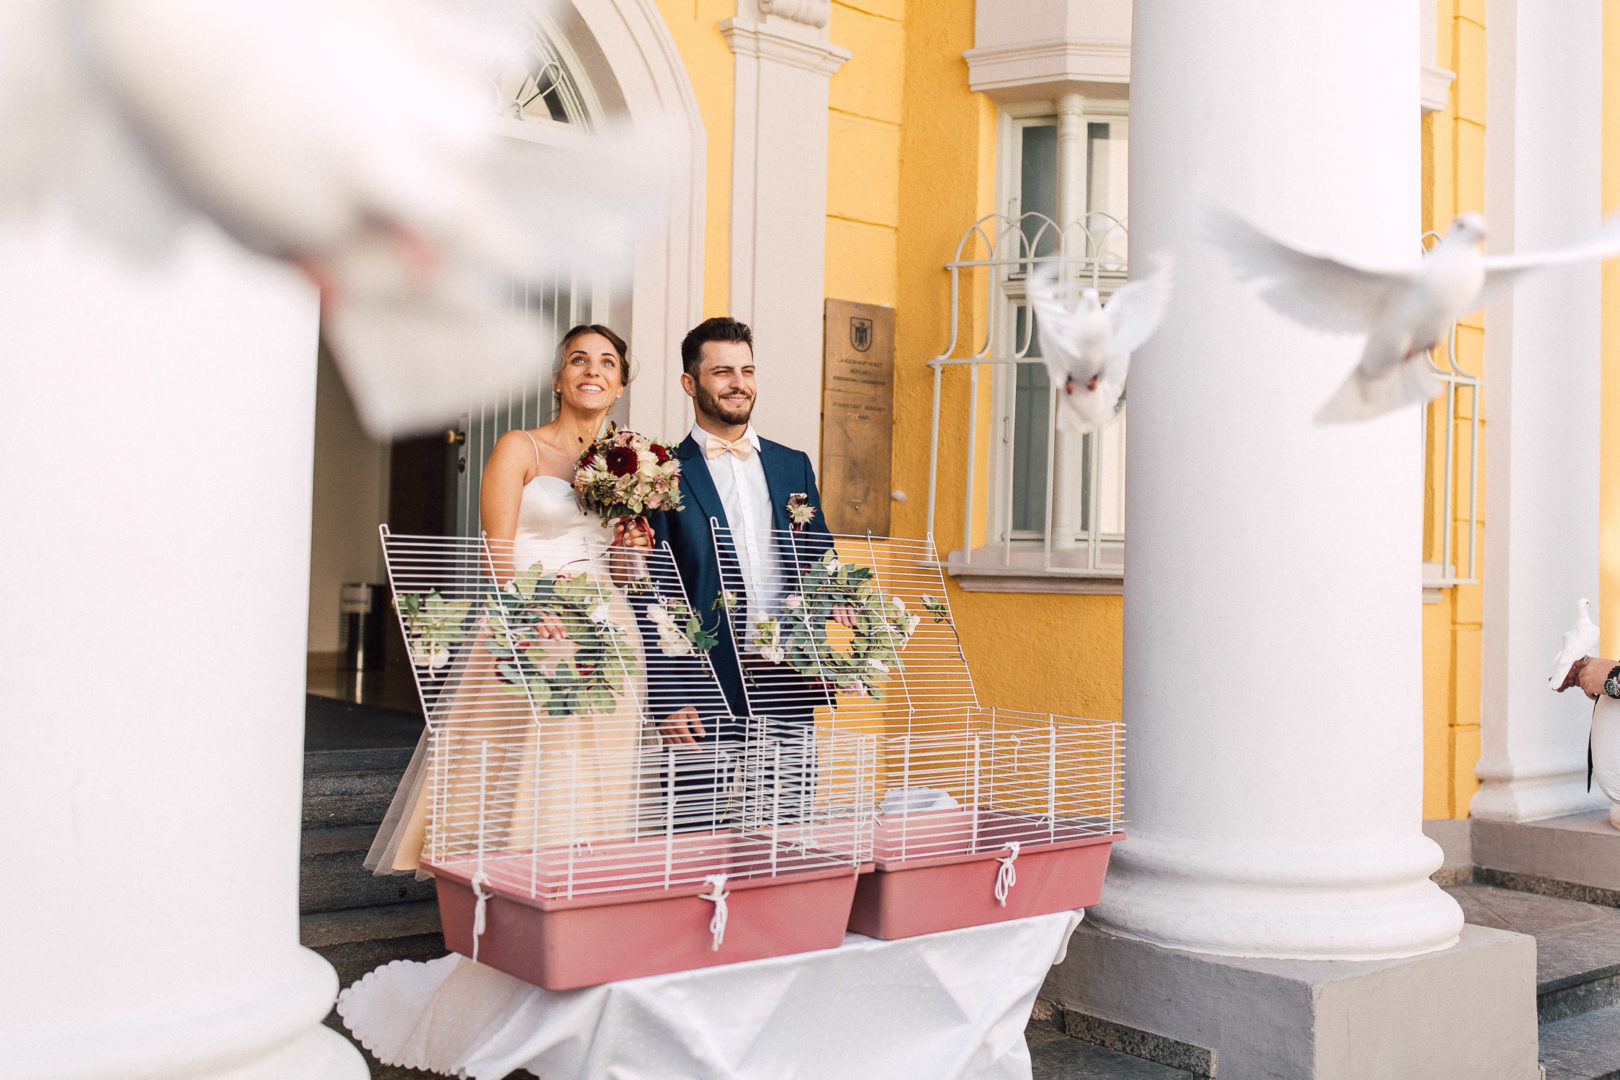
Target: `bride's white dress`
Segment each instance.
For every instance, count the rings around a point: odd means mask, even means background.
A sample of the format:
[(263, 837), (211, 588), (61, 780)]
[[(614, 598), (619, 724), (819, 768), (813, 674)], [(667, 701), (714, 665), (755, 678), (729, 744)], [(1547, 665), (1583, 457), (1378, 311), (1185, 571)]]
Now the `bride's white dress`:
[[(513, 708), (521, 703), (499, 679), (486, 625), (455, 664), (451, 684), (439, 695), (429, 720), (438, 737), (425, 731), (364, 864), (379, 875), (417, 870), (419, 861), (457, 842), (450, 829), (430, 827), (435, 813), (444, 821), (472, 820), (480, 790), (500, 789), (500, 805), (482, 810), (480, 842), (506, 847), (537, 848), (607, 839), (629, 833), (638, 779), (636, 765), (641, 725), (636, 686), (623, 686), (614, 696), (615, 708), (606, 714), (556, 717), (542, 712), (513, 731)], [(538, 562), (547, 574), (588, 572), (609, 590), (611, 619), (623, 632), (621, 640), (636, 653), (635, 671), (643, 671), (640, 642), (632, 613), (621, 592), (606, 578), (605, 559), (612, 533), (578, 505), (569, 480), (541, 474), (522, 488), (516, 532), (510, 546), (512, 566), (520, 572)], [(477, 768), (486, 779), (456, 785), (454, 778)], [(492, 541), (491, 552), (500, 560), (503, 545)], [(490, 700), (506, 703), (501, 710), (488, 709)], [(430, 786), (440, 792), (434, 800), (424, 797)]]

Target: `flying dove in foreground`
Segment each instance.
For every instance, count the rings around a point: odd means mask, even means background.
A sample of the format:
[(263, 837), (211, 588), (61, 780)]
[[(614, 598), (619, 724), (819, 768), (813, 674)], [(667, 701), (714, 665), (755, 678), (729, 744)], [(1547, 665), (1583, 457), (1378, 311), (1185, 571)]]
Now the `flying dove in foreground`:
[(5, 0), (0, 15), (0, 218), (66, 205), (84, 231), (141, 260), (161, 259), (196, 218), (210, 219), (243, 247), (297, 266), (322, 289), (323, 329), (367, 429), (379, 436), (440, 422), (482, 395), (510, 390), (544, 370), (549, 328), (512, 299), (553, 274), (623, 275), (646, 207), (660, 205), (651, 171), (659, 157), (646, 144), (578, 137), (559, 149), (500, 134), (494, 77), (502, 62), (514, 63), (533, 33), (534, 5), (516, 0), (281, 0), (269, 5), (201, 0)]
[(1564, 634), (1559, 652), (1555, 658), (1553, 671), (1549, 677), (1549, 684), (1555, 691), (1562, 688), (1573, 665), (1584, 657), (1594, 654), (1599, 645), (1599, 630), (1590, 617), (1590, 601), (1584, 598), (1578, 601), (1576, 618), (1570, 629)]
[(1472, 212), (1458, 216), (1445, 234), (1425, 255), (1408, 263), (1380, 267), (1358, 263), (1337, 254), (1300, 249), (1281, 242), (1230, 211), (1216, 210), (1207, 215), (1206, 236), (1227, 255), (1237, 279), (1262, 281), (1262, 297), (1279, 313), (1318, 330), (1368, 335), (1360, 360), (1344, 383), (1315, 416), (1319, 423), (1364, 421), (1400, 407), (1433, 399), (1443, 388), (1430, 369), (1427, 351), (1446, 340), (1458, 318), (1488, 303), (1523, 274), (1541, 267), (1604, 258), (1620, 253), (1620, 218), (1612, 219), (1592, 235), (1565, 248), (1523, 255), (1486, 256), (1480, 248), (1487, 232), (1483, 218)]
[(1072, 308), (1059, 298), (1055, 268), (1042, 268), (1028, 280), (1028, 296), (1035, 313), (1040, 348), (1053, 388), (1058, 391), (1059, 426), (1082, 433), (1094, 430), (1115, 418), (1128, 371), (1131, 353), (1151, 337), (1162, 321), (1172, 288), (1173, 264), (1167, 259), (1149, 275), (1118, 288), (1104, 305), (1096, 288), (1083, 289), (1077, 307)]

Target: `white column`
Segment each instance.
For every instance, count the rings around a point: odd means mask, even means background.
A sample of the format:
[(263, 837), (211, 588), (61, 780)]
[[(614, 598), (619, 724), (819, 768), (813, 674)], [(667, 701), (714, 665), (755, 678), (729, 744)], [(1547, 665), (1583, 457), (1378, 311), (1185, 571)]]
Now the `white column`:
[(138, 1076), (267, 1080), (365, 1078), (364, 1058), (322, 1022), (338, 989), (332, 967), (298, 944), (298, 881), (317, 312), (313, 289), (284, 270), (248, 256), (200, 225), (186, 234), (174, 261), (144, 268), (85, 241), (56, 221), (0, 243), (0, 401), (6, 402), (0, 494), (7, 525), (0, 567), (0, 654), (7, 659), (0, 685), (0, 838), (10, 883), (4, 908), (11, 935), (0, 978), (0, 1072), (39, 1079)]
[[(1590, 704), (1577, 694), (1553, 695), (1546, 685), (1550, 662), (1582, 596), (1598, 601), (1601, 332), (1600, 269), (1590, 264), (1546, 271), (1516, 284), (1510, 296), (1487, 309), (1484, 366), (1485, 403), (1484, 600), (1481, 782), (1470, 809), (1478, 818), (1523, 821), (1600, 807), (1607, 801), (1585, 790)], [(1487, 6), (1486, 218), (1492, 233), (1486, 249), (1527, 251), (1553, 246), (1598, 227), (1601, 212), (1602, 4), (1597, 0), (1547, 4), (1492, 0)]]
[(1297, 242), (1385, 258), (1407, 257), (1419, 234), (1416, 0), (1331, 4), (1262, 0), (1239, 6), (1136, 0), (1133, 31), (1130, 189), (1132, 262), (1175, 249), (1178, 290), (1165, 325), (1131, 365), (1125, 612), (1128, 840), (1119, 848), (1095, 922), (1114, 933), (1176, 948), (1234, 956), (1357, 959), (1412, 955), (1454, 944), (1463, 925), (1459, 907), (1428, 879), (1442, 855), (1421, 833), (1420, 467), (1417, 410), (1409, 408), (1364, 425), (1316, 426), (1311, 417), (1356, 362), (1360, 339), (1312, 332), (1278, 315), (1232, 278), (1221, 256), (1193, 239), (1201, 207), (1222, 204)]
[(803, 450), (819, 461), (825, 245), (828, 80), (851, 54), (826, 40), (831, 0), (739, 0), (737, 17), (720, 24), (735, 57), (735, 72), (730, 259), (730, 316), (752, 325), (760, 391), (754, 419), (765, 436)]

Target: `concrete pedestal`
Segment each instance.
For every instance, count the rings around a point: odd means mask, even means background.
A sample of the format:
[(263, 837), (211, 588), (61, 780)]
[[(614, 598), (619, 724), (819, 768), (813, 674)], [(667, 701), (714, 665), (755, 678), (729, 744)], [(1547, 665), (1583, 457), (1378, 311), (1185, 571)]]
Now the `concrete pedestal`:
[(1070, 1034), (1203, 1076), (1253, 1080), (1412, 1080), (1533, 1080), (1537, 1077), (1536, 948), (1530, 936), (1468, 925), (1453, 947), (1412, 958), (1368, 962), (1272, 960), (1219, 957), (1160, 947), (1111, 935), (1087, 924), (1074, 934), (1066, 959), (1051, 972), (1041, 996), (1062, 1007)]

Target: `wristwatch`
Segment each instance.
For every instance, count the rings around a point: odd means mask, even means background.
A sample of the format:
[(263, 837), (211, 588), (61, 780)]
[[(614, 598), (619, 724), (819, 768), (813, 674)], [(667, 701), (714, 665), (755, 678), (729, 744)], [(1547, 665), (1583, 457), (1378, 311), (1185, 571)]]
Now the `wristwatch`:
[(1604, 694), (1611, 698), (1620, 698), (1620, 664), (1617, 664), (1607, 675), (1603, 688)]

